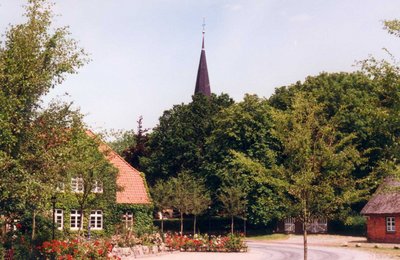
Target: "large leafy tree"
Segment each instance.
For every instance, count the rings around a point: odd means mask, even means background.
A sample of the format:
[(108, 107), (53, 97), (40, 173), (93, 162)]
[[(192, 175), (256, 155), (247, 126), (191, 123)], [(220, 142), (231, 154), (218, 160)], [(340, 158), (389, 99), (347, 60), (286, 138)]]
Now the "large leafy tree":
[(85, 63), (85, 54), (69, 36), (67, 27), (53, 29), (51, 5), (43, 0), (29, 0), (25, 14), (26, 22), (16, 25), (11, 25), (6, 32), (0, 47), (0, 173), (1, 177), (0, 190), (0, 214), (10, 216), (26, 209), (32, 210), (34, 216), (37, 209), (42, 207), (48, 198), (48, 189), (53, 188), (59, 169), (55, 167), (57, 161), (62, 165), (63, 158), (62, 153), (64, 141), (65, 129), (72, 126), (72, 122), (81, 120), (67, 105), (53, 105), (45, 109), (40, 107), (40, 100), (50, 89), (63, 82), (66, 74), (76, 73), (77, 69)]
[[(308, 77), (303, 83), (299, 82), (288, 87), (281, 87), (269, 100), (272, 106), (280, 110), (290, 110), (295, 96), (299, 93), (314, 98), (320, 107), (320, 117), (327, 121), (334, 121), (336, 131), (343, 135), (353, 135), (352, 143), (365, 160), (352, 171), (352, 176), (365, 181), (358, 183), (360, 189), (375, 188), (381, 177), (381, 172), (377, 171), (381, 163), (392, 156), (391, 148), (396, 142), (394, 135), (398, 135), (400, 127), (397, 121), (398, 109), (398, 82), (396, 74), (389, 70), (390, 76), (367, 73), (367, 68), (371, 69), (374, 66), (367, 66), (368, 61), (364, 61), (364, 72), (344, 73), (323, 73), (314, 77)], [(362, 203), (353, 207), (357, 212)]]
[(183, 171), (188, 170), (196, 174), (204, 175), (203, 165), (204, 167), (206, 148), (205, 144), (206, 139), (214, 128), (214, 123), (213, 118), (217, 114), (224, 108), (230, 106), (233, 102), (226, 93), (219, 96), (214, 95), (207, 97), (201, 94), (195, 94), (191, 103), (176, 105), (171, 109), (164, 112), (160, 118), (159, 123), (153, 130), (150, 136), (148, 147), (150, 154), (145, 166), (146, 178), (149, 183), (153, 185), (157, 179), (167, 179)]
[(260, 98), (255, 95), (245, 95), (244, 100), (225, 109), (215, 117), (215, 125), (213, 130), (207, 140), (207, 167), (209, 172), (216, 172), (216, 176), (210, 184), (216, 191), (222, 183), (225, 190), (236, 183), (231, 180), (239, 180), (243, 187), (242, 189), (248, 201), (246, 205), (246, 213), (251, 223), (261, 223), (265, 224), (273, 219), (278, 217), (284, 212), (284, 208), (280, 202), (281, 198), (278, 187), (274, 184), (276, 180), (269, 170), (279, 159), (279, 144), (271, 132), (274, 125), (272, 117), (272, 110), (273, 110), (266, 99)]

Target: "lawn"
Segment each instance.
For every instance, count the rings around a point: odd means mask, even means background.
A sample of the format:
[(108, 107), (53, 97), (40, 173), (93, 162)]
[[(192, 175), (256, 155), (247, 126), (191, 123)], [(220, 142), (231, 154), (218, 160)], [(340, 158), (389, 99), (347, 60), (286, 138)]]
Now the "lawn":
[(266, 235), (260, 235), (250, 236), (246, 238), (249, 240), (259, 240), (257, 241), (266, 240), (284, 240), (289, 238), (289, 235), (285, 234), (270, 234)]

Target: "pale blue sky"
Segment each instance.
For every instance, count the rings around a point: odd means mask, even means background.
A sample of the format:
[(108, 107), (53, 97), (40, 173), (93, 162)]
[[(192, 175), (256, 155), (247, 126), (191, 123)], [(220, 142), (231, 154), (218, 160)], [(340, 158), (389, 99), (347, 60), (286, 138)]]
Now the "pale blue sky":
[[(145, 127), (154, 127), (163, 111), (176, 104), (190, 102), (194, 89), (201, 45), (202, 18), (206, 16), (206, 51), (212, 92), (219, 94), (223, 91), (239, 102), (247, 92), (269, 97), (276, 87), (293, 83), (310, 75), (316, 75), (322, 71), (334, 72), (355, 70), (354, 63), (372, 54), (378, 57), (385, 57), (381, 47), (386, 47), (400, 58), (400, 40), (383, 31), (381, 21), (385, 19), (400, 18), (400, 2), (396, 0), (313, 0), (306, 1), (290, 0), (235, 0), (231, 1), (215, 0), (198, 1), (180, 0), (102, 0), (56, 0), (55, 12), (62, 15), (56, 18), (56, 25), (69, 25), (73, 36), (91, 55), (92, 61), (51, 93), (51, 98), (68, 91), (70, 97), (86, 116), (86, 122), (95, 130), (104, 129), (136, 129), (136, 119), (143, 114)], [(21, 21), (23, 0), (0, 0), (0, 29), (3, 33), (7, 24)]]

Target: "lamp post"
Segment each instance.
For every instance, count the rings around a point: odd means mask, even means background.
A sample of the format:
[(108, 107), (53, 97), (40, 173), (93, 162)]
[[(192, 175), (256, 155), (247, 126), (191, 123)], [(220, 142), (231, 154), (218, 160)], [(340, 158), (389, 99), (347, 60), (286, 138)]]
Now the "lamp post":
[(55, 238), (55, 209), (56, 199), (57, 199), (55, 195), (54, 194), (51, 198), (52, 206), (53, 213), (52, 228), (52, 240), (56, 239)]

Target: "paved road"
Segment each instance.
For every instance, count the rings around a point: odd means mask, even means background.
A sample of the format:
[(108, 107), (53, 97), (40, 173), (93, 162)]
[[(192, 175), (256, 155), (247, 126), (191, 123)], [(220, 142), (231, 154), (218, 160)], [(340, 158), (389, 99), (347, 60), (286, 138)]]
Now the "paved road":
[[(300, 245), (296, 245), (281, 243), (283, 244), (273, 243), (253, 243), (249, 242), (248, 245), (251, 250), (251, 254), (258, 259), (290, 260), (303, 260), (303, 247)], [(331, 247), (322, 247), (310, 246), (308, 252), (309, 260), (368, 260), (382, 259), (382, 256), (375, 256), (375, 254), (347, 248)]]
[[(148, 260), (187, 260), (185, 259), (194, 260), (228, 260), (303, 260), (303, 248), (301, 245), (282, 243), (248, 242), (249, 252), (245, 253), (208, 253), (176, 252), (158, 256), (142, 258)], [(375, 256), (374, 254), (348, 248), (332, 247), (322, 247), (310, 246), (309, 251), (309, 260), (383, 260), (382, 256)]]

